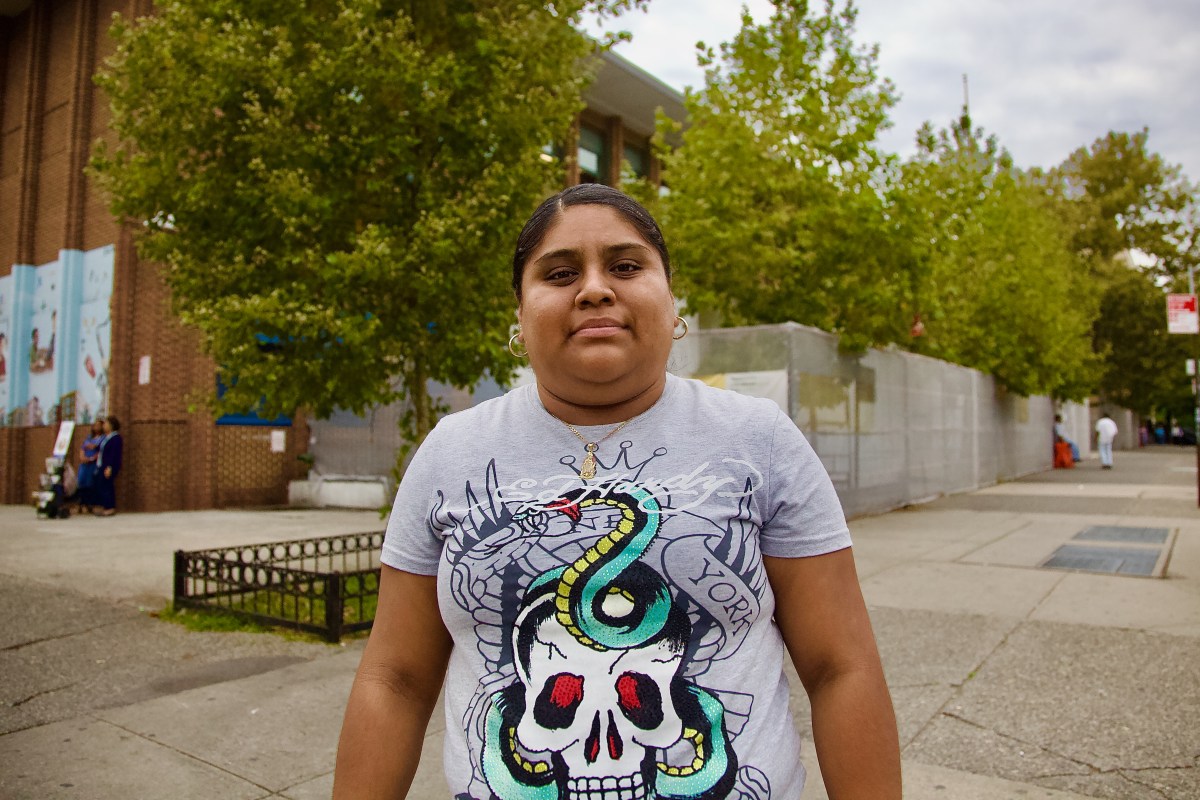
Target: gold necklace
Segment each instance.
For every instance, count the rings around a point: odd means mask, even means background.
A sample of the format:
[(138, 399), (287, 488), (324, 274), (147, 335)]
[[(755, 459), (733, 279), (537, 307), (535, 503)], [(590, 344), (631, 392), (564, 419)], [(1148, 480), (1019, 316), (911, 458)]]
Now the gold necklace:
[(623, 421), (598, 440), (590, 441), (573, 425), (564, 421), (560, 420), (580, 441), (584, 443), (587, 454), (581, 466), (580, 477), (586, 480), (594, 478), (596, 473), (597, 461), (595, 455), (599, 445), (617, 433), (630, 422), (633, 418)]

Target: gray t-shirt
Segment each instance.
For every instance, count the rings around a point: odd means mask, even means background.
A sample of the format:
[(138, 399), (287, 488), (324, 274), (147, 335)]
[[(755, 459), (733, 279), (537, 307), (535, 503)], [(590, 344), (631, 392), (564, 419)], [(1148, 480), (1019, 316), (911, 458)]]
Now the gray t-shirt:
[[(659, 402), (598, 446), (595, 478), (583, 480), (584, 444), (543, 407), (532, 385), (442, 419), (415, 455), (401, 484), (387, 529), (382, 562), (408, 572), (437, 576), (440, 611), (454, 642), (446, 684), (445, 772), (457, 800), (589, 798), (797, 798), (805, 780), (782, 667), (785, 653), (761, 556), (804, 557), (841, 550), (851, 544), (843, 513), (825, 470), (799, 430), (775, 404), (670, 376)], [(613, 426), (579, 428), (593, 442)]]

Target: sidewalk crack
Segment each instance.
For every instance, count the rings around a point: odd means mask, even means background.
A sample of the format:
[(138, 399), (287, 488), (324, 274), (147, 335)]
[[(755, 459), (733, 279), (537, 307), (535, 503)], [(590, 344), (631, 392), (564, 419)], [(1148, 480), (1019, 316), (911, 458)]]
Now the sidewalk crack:
[(79, 682), (74, 682), (61, 686), (42, 690), (35, 693), (24, 698), (11, 702), (10, 707), (16, 708), (37, 698), (42, 696), (69, 689), (79, 684)]
[[(969, 670), (965, 679), (961, 682), (947, 684), (953, 688), (953, 693), (902, 747), (902, 751), (914, 742), (921, 738), (941, 715), (956, 717), (953, 713), (945, 710), (961, 698), (965, 688), (983, 668), (990, 659), (1003, 647), (1007, 644), (1010, 638), (1026, 622), (1018, 621), (1005, 633), (991, 650), (987, 653)], [(964, 719), (969, 724), (976, 724)]]
[(60, 640), (82, 635), (116, 625), (121, 624), (123, 620), (116, 621), (105, 623), (81, 630), (41, 638), (2, 647), (0, 647), (0, 652), (11, 652), (39, 644)]
[(1015, 533), (1023, 529), (1028, 527), (1032, 524), (1032, 520), (1025, 520), (1015, 527), (998, 534), (996, 536), (954, 559), (955, 563), (960, 563), (973, 564), (976, 563), (963, 561), (976, 553)]
[[(1134, 778), (1131, 773), (1171, 770), (1192, 770), (1191, 766), (1154, 766), (1133, 768), (1122, 766), (1103, 768), (1081, 759), (1031, 741), (994, 729), (952, 712), (941, 712), (947, 717), (980, 730), (985, 731), (1028, 750), (1035, 750), (1050, 756), (1078, 765), (1092, 775), (1115, 775), (1155, 793), (1156, 796), (1169, 800), (1169, 796), (1153, 785)], [(1043, 773), (1035, 776), (1040, 779), (1064, 777), (1078, 777), (1078, 773), (1064, 772), (1066, 773)]]
[(219, 764), (199, 757), (192, 753), (130, 728), (95, 715), (91, 715), (93, 719), (139, 738), (145, 741), (168, 749), (186, 758), (209, 767), (266, 792), (273, 796), (280, 790), (273, 789)]

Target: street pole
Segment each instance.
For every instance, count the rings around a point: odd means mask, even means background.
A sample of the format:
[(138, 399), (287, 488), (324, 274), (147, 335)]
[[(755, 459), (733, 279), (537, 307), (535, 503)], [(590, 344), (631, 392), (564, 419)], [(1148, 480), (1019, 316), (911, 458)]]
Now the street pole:
[[(1197, 507), (1200, 508), (1200, 353), (1197, 353), (1192, 377), (1191, 375), (1194, 401), (1194, 418), (1193, 433), (1196, 444), (1197, 466)], [(1195, 296), (1194, 266), (1188, 265), (1188, 293)], [(1197, 340), (1200, 340), (1200, 335), (1197, 335)], [(1198, 348), (1193, 347), (1194, 351)]]

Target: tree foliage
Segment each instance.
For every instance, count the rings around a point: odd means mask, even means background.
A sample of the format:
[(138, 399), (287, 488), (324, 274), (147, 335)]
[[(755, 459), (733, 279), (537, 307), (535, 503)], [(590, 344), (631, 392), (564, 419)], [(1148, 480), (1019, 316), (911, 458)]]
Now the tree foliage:
[(229, 388), (219, 408), (243, 410), (262, 402), (267, 413), (304, 407), (323, 417), (339, 407), (357, 411), (407, 395), (412, 401), (407, 437), (419, 441), (435, 421), (426, 381), (472, 386), (485, 372), (503, 380), (512, 366), (504, 347), (513, 315), (506, 264), (521, 221), (562, 173), (539, 157), (544, 146), (565, 136), (590, 76), (584, 62), (596, 45), (576, 30), (582, 13), (616, 14), (636, 0), (566, 0), (547, 5), (519, 0), (420, 2), (392, 0), (161, 0), (154, 16), (113, 26), (118, 48), (97, 79), (110, 96), (119, 145), (96, 151), (92, 167), (119, 217), (137, 224), (139, 253), (161, 265), (180, 318), (197, 329)]
[(744, 11), (740, 33), (718, 52), (698, 44), (699, 60), (707, 69), (704, 89), (686, 95), (689, 124), (678, 148), (663, 151), (664, 172), (670, 191), (658, 208), (678, 264), (679, 290), (691, 311), (719, 311), (726, 324), (768, 323), (792, 320), (839, 332), (850, 348), (889, 340), (907, 322), (898, 320), (880, 196), (874, 186), (883, 159), (873, 144), (896, 98), (891, 84), (877, 75), (875, 50), (854, 43), (856, 11), (851, 2), (840, 9), (830, 0), (816, 13), (803, 0), (779, 0), (769, 20), (759, 25)]
[(915, 350), (991, 373), (1008, 388), (1022, 394), (1043, 393), (1079, 399), (1088, 394), (1094, 382), (1096, 363), (1089, 336), (1098, 304), (1098, 294), (1070, 243), (1070, 234), (1058, 207), (1063, 200), (1043, 174), (1018, 170), (994, 137), (972, 128), (967, 109), (951, 128), (936, 134), (927, 124), (918, 135), (918, 154), (902, 166), (892, 190), (893, 215), (896, 220), (896, 251), (905, 262), (910, 282), (912, 311), (923, 320), (925, 334), (911, 343)]
[(1200, 261), (1200, 243), (1197, 239), (1196, 187), (1183, 177), (1181, 169), (1148, 149), (1148, 129), (1135, 133), (1111, 132), (1093, 142), (1091, 146), (1078, 148), (1055, 172), (1070, 199), (1075, 230), (1072, 246), (1091, 261), (1099, 273), (1120, 253), (1135, 250), (1151, 258), (1150, 273), (1157, 279), (1168, 280), (1181, 278)]
[(1186, 274), (1198, 264), (1196, 187), (1188, 182), (1178, 166), (1171, 165), (1148, 148), (1148, 130), (1132, 133), (1113, 132), (1074, 152), (1053, 174), (1068, 201), (1059, 207), (1073, 232), (1072, 245), (1087, 265), (1102, 300), (1093, 331), (1093, 348), (1104, 364), (1096, 387), (1102, 399), (1150, 416), (1160, 414), (1181, 415), (1192, 405), (1190, 384), (1183, 370), (1185, 358), (1198, 352), (1197, 337), (1166, 333), (1165, 289), (1186, 291)]
[(1103, 399), (1147, 416), (1161, 415), (1190, 418), (1194, 403), (1189, 380), (1185, 372), (1185, 359), (1199, 355), (1195, 336), (1168, 334), (1167, 328), (1165, 294), (1138, 270), (1127, 267), (1112, 276), (1095, 323), (1094, 338), (1097, 351), (1104, 359), (1104, 367), (1099, 383), (1099, 391)]
[[(894, 343), (991, 373), (1015, 392), (1085, 396), (1096, 374), (1089, 336), (1099, 298), (1085, 281), (1056, 203), (1061, 199), (1053, 182), (1015, 168), (1007, 154), (964, 119), (940, 136), (926, 128), (918, 155), (903, 165), (880, 152), (875, 140), (897, 98), (891, 84), (877, 73), (875, 49), (854, 42), (855, 5), (825, 1), (817, 12), (804, 2), (780, 0), (768, 21), (760, 24), (744, 13), (741, 32), (717, 54), (701, 45), (700, 61), (708, 67), (704, 89), (687, 97), (689, 124), (678, 147), (664, 152), (664, 175), (671, 191), (658, 205), (679, 266), (679, 288), (691, 311), (717, 311), (726, 325), (796, 321), (836, 332), (845, 348)], [(920, 320), (926, 335), (913, 338), (913, 322)]]

